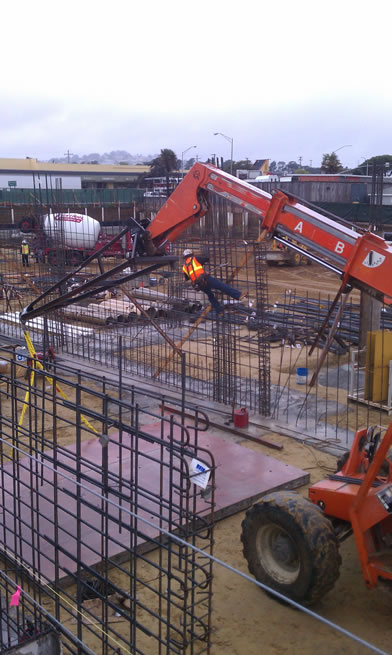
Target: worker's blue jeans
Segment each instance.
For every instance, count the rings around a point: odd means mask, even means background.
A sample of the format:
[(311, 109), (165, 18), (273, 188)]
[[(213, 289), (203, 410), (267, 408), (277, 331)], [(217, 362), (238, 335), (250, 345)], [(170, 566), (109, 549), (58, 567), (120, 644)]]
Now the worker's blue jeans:
[(239, 301), (242, 292), (234, 288), (220, 280), (208, 274), (207, 273), (206, 277), (208, 281), (208, 288), (201, 289), (208, 297), (213, 309), (218, 313), (222, 312), (222, 308), (219, 303), (217, 299), (213, 293), (211, 289), (215, 289), (222, 292), (227, 295)]

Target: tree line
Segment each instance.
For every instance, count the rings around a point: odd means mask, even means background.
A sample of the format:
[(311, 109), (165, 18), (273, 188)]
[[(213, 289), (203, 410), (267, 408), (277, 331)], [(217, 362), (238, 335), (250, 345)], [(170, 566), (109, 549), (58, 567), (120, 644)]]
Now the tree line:
[[(271, 161), (269, 167), (269, 173), (294, 175), (292, 174), (319, 173), (333, 174), (340, 173), (347, 173), (361, 175), (372, 175), (374, 171), (392, 171), (392, 155), (380, 155), (369, 158), (353, 169), (346, 169), (341, 163), (339, 158), (335, 152), (323, 154), (321, 165), (319, 168), (301, 165), (297, 162), (293, 160), (287, 163), (283, 161)], [(178, 159), (174, 151), (170, 149), (162, 149), (159, 156), (158, 156), (150, 162), (151, 168), (150, 174), (146, 177), (166, 177), (167, 195), (170, 195), (170, 175), (175, 171), (180, 171), (182, 167), (182, 161)], [(227, 172), (239, 170), (251, 170), (252, 164), (249, 159), (231, 162), (231, 160), (223, 160), (223, 158), (213, 157), (207, 160), (207, 163), (212, 163)], [(193, 166), (196, 160), (192, 158), (184, 162), (184, 167), (187, 171)]]

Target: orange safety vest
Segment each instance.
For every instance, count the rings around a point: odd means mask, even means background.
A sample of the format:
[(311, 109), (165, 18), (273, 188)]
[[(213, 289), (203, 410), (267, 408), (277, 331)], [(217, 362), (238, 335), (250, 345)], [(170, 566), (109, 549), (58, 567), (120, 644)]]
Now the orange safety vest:
[(29, 248), (28, 244), (22, 244), (22, 254), (24, 255), (28, 255), (29, 253)]
[(202, 266), (195, 257), (188, 257), (185, 261), (185, 263), (183, 267), (183, 271), (193, 282), (197, 280), (197, 278), (204, 274), (204, 270)]

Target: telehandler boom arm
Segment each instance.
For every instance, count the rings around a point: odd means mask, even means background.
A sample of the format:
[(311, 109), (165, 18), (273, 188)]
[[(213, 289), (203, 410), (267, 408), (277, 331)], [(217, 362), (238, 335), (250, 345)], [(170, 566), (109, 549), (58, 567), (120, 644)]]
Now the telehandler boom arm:
[(267, 229), (267, 238), (275, 238), (279, 240), (289, 237), (295, 240), (298, 246), (283, 240), (284, 244), (300, 252), (305, 256), (336, 272), (342, 279), (342, 291), (354, 287), (361, 289), (383, 301), (386, 296), (392, 299), (392, 249), (384, 239), (370, 232), (361, 233), (344, 224), (342, 219), (327, 216), (281, 191), (277, 191), (272, 195), (210, 165), (197, 162), (192, 168), (168, 199), (150, 224), (149, 229), (154, 245), (160, 245), (166, 241), (175, 241), (183, 231), (197, 221), (207, 213), (209, 206), (208, 198), (209, 192), (215, 193), (239, 205), (245, 210), (255, 213), (259, 216), (261, 229)]

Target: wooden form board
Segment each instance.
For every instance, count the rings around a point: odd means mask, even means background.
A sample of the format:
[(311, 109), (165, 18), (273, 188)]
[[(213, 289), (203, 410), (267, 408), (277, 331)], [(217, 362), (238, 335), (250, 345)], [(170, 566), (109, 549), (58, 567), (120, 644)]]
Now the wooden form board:
[(365, 367), (365, 399), (374, 402), (379, 402), (386, 403), (388, 396), (389, 370), (389, 363), (392, 359), (392, 332), (380, 331), (369, 331), (367, 335), (367, 341)]

